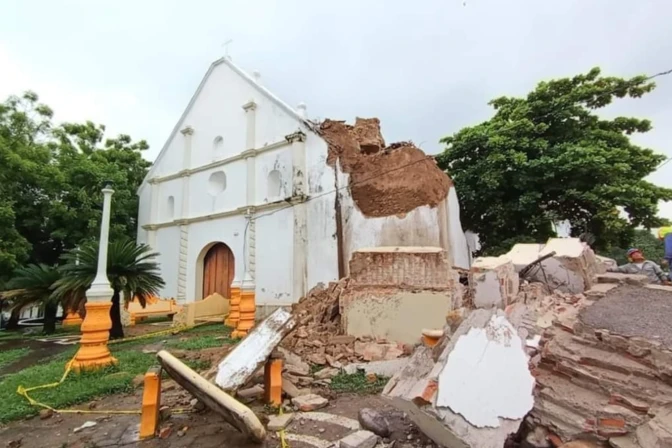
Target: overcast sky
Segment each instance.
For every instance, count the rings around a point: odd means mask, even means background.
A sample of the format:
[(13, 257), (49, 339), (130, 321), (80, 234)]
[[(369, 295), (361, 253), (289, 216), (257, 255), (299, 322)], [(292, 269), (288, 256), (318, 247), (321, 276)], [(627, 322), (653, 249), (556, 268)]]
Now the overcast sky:
[[(55, 110), (57, 120), (79, 121), (89, 119), (106, 125), (110, 136), (122, 133), (150, 142), (149, 159), (154, 160), (211, 62), (224, 54), (223, 43), (232, 38), (229, 52), (235, 63), (247, 71), (260, 70), (263, 83), (291, 106), (305, 101), (309, 118), (337, 118), (351, 120), (356, 116), (379, 116), (387, 142), (411, 139), (431, 154), (440, 151), (439, 138), (489, 118), (493, 112), (486, 102), (499, 95), (524, 95), (540, 80), (573, 75), (599, 65), (606, 74), (627, 77), (672, 69), (672, 2), (666, 0), (368, 0), (310, 1), (200, 0), (182, 1), (160, 0), (3, 0), (0, 18), (0, 98), (32, 88)], [(650, 118), (655, 128), (648, 134), (636, 137), (636, 142), (672, 156), (672, 75), (657, 79), (658, 89), (642, 99), (620, 101), (604, 113)], [(650, 180), (672, 188), (672, 161), (652, 176)], [(662, 214), (672, 219), (672, 204), (664, 204)]]

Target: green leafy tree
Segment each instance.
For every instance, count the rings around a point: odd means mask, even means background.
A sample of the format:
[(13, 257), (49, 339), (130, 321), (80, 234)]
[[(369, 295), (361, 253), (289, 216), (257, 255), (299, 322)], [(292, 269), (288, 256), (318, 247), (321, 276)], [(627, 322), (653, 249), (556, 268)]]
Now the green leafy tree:
[(61, 278), (59, 270), (52, 266), (31, 264), (24, 267), (18, 268), (6, 286), (7, 290), (1, 293), (2, 298), (8, 301), (10, 305), (10, 310), (14, 313), (20, 313), (21, 309), (28, 306), (39, 305), (44, 311), (43, 334), (52, 334), (55, 330), (59, 300), (54, 293), (54, 284)]
[(619, 265), (627, 263), (626, 253), (629, 248), (637, 248), (643, 251), (646, 258), (660, 264), (664, 261), (664, 242), (655, 236), (649, 230), (643, 229), (636, 229), (634, 232), (633, 240), (628, 246), (620, 247), (612, 247), (605, 255), (616, 260)]
[[(477, 232), (485, 253), (500, 253), (509, 249), (511, 244), (523, 240), (542, 242), (554, 235), (552, 221), (569, 219), (575, 236), (586, 232), (595, 235), (597, 249), (628, 246), (638, 226), (650, 228), (659, 226), (663, 221), (657, 215), (659, 200), (672, 200), (672, 190), (657, 186), (645, 180), (666, 157), (651, 150), (633, 144), (628, 137), (637, 132), (642, 133), (651, 130), (650, 120), (620, 117), (609, 120), (599, 117), (595, 111), (608, 105), (616, 98), (630, 97), (638, 98), (654, 89), (655, 84), (643, 76), (627, 79), (600, 76), (600, 68), (595, 68), (586, 74), (541, 83), (524, 98), (502, 97), (490, 101), (496, 112), (490, 120), (464, 129), (442, 140), (446, 147), (437, 162), (454, 180), (460, 200), (462, 225), (467, 229)], [(619, 207), (627, 213), (629, 220), (620, 215)]]
[[(144, 308), (148, 297), (158, 295), (160, 288), (164, 286), (164, 282), (160, 276), (159, 264), (154, 260), (158, 254), (151, 251), (150, 247), (143, 244), (137, 246), (135, 242), (128, 240), (111, 242), (108, 249), (108, 258), (107, 275), (113, 290), (111, 314), (112, 326), (109, 337), (116, 339), (124, 336), (121, 320), (121, 293), (127, 301), (136, 296)], [(91, 285), (97, 272), (98, 245), (90, 243), (78, 249), (67, 252), (63, 256), (64, 265), (60, 268), (63, 276), (55, 285), (55, 295), (63, 299), (64, 308), (71, 309), (79, 309), (82, 301), (86, 300), (85, 292)]]
[(115, 239), (136, 237), (138, 200), (136, 192), (150, 165), (141, 155), (148, 147), (145, 141), (133, 142), (129, 136), (121, 135), (113, 139), (104, 139), (104, 126), (91, 123), (64, 123), (56, 126), (52, 122), (53, 112), (49, 107), (39, 103), (38, 95), (30, 91), (20, 97), (12, 96), (0, 105), (0, 286), (15, 268), (25, 262), (56, 264), (64, 252), (88, 241), (95, 241), (98, 236), (102, 211), (102, 196), (101, 189), (106, 181), (113, 181), (115, 190), (112, 209), (110, 236)]

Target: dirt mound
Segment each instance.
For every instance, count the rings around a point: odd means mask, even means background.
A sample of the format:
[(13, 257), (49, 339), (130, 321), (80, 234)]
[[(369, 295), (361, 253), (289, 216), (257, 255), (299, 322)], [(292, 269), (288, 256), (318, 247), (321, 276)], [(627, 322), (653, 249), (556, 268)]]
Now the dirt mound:
[(325, 120), (320, 127), (320, 132), (329, 145), (328, 164), (334, 167), (338, 161), (342, 171), (350, 174), (349, 182), (354, 202), (363, 214), (369, 217), (381, 217), (405, 214), (420, 206), (428, 205), (434, 207), (446, 198), (451, 182), (449, 178), (436, 164), (433, 158), (428, 156), (411, 142), (400, 142), (384, 147), (385, 142), (380, 132), (380, 123), (377, 118), (365, 119), (357, 118), (355, 126), (347, 125), (344, 121)]

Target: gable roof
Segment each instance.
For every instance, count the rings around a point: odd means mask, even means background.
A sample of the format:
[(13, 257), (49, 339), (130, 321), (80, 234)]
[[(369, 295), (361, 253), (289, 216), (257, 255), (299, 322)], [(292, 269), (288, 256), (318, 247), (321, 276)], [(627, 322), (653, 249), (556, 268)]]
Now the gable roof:
[(139, 194), (153, 174), (156, 167), (167, 150), (168, 146), (180, 129), (187, 115), (190, 111), (208, 79), (216, 67), (222, 64), (226, 65), (242, 78), (259, 91), (263, 95), (272, 101), (309, 130), (315, 132), (312, 123), (302, 116), (294, 109), (260, 84), (253, 78), (239, 67), (233, 63), (230, 57), (222, 57), (211, 64), (182, 114), (170, 134), (137, 191)]

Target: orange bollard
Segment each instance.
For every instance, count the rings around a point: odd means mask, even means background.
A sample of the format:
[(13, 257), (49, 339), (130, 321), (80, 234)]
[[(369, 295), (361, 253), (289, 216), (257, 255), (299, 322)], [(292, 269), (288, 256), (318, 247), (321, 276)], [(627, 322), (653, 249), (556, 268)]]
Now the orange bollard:
[(80, 316), (76, 311), (69, 311), (66, 315), (62, 323), (63, 328), (64, 327), (73, 326), (77, 326), (82, 324), (83, 320)]
[(282, 359), (269, 359), (265, 365), (264, 370), (264, 396), (266, 403), (278, 407), (282, 404), (282, 368), (283, 364)]
[(231, 289), (230, 308), (228, 317), (225, 321), (225, 325), (235, 328), (238, 324), (240, 316), (240, 308), (241, 294), (240, 287), (236, 286), (232, 286)]
[(86, 303), (86, 316), (81, 326), (82, 336), (80, 340), (80, 347), (70, 367), (76, 372), (83, 370), (94, 370), (118, 363), (117, 359), (112, 357), (108, 347), (109, 331), (112, 325), (110, 315), (111, 302), (95, 302), (91, 301)]
[(146, 373), (144, 377), (144, 387), (142, 401), (142, 408), (140, 428), (140, 440), (154, 437), (158, 428), (160, 413), (161, 379), (161, 367), (151, 367)]
[(240, 294), (239, 317), (238, 323), (236, 329), (231, 336), (241, 338), (247, 335), (254, 325), (255, 321), (256, 308), (255, 299), (255, 294), (254, 289), (243, 289)]

